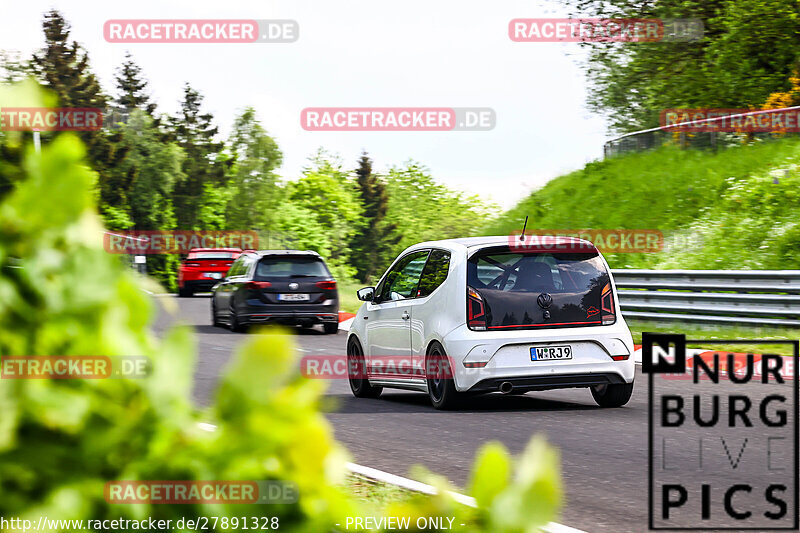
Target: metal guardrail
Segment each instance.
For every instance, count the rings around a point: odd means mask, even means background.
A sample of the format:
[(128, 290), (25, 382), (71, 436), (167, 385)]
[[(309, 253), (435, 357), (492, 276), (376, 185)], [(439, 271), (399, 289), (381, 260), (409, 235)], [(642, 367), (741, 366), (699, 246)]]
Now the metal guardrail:
[(675, 320), (722, 324), (739, 324), (769, 326), (800, 326), (800, 270), (780, 270), (770, 271), (748, 270), (654, 270), (620, 269), (612, 271), (618, 291), (620, 309), (625, 317), (650, 320)]
[(781, 138), (792, 133), (776, 131), (756, 132), (726, 132), (722, 131), (690, 132), (680, 131), (684, 127), (727, 120), (736, 117), (742, 117), (799, 110), (800, 106), (784, 107), (786, 108), (754, 110), (746, 112), (672, 124), (631, 132), (612, 138), (604, 143), (604, 158), (626, 153), (647, 150), (667, 144), (671, 144), (684, 148), (708, 148), (716, 150), (720, 147), (731, 146), (737, 146), (748, 140), (760, 139)]

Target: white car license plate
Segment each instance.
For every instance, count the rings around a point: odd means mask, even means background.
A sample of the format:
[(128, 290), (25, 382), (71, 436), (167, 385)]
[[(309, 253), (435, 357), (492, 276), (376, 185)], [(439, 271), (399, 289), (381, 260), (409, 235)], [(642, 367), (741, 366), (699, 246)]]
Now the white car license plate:
[(205, 276), (212, 279), (221, 279), (222, 277), (222, 273), (205, 273)]
[(280, 301), (308, 301), (310, 297), (309, 294), (296, 293), (290, 294), (286, 294), (282, 293), (277, 296)]
[(561, 346), (538, 347), (532, 347), (530, 350), (532, 361), (543, 360), (565, 360), (572, 359), (572, 348), (568, 345), (559, 345)]

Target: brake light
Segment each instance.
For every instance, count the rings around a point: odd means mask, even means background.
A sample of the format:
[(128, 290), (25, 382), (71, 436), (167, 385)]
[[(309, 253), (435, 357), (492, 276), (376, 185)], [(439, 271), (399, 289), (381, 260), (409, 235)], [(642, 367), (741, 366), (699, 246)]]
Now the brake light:
[(603, 288), (601, 294), (601, 317), (602, 325), (609, 325), (615, 323), (615, 316), (613, 294), (610, 284), (606, 284)]
[(325, 281), (319, 281), (314, 284), (319, 288), (326, 290), (331, 290), (336, 289), (337, 285), (335, 280), (329, 280)]
[(473, 288), (468, 286), (467, 294), (468, 326), (470, 329), (477, 330), (487, 330), (486, 322), (485, 307), (482, 297)]
[(271, 287), (271, 283), (267, 281), (249, 281), (243, 286), (247, 289), (252, 290), (259, 290)]

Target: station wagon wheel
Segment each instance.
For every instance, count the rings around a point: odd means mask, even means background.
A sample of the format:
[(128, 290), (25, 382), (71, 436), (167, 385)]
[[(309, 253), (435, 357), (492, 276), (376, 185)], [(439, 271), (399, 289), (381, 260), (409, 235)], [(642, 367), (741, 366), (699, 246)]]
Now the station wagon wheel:
[(234, 308), (231, 306), (230, 313), (230, 328), (232, 332), (240, 333), (245, 331), (245, 328), (240, 322)]
[(430, 348), (426, 361), (426, 372), (428, 391), (431, 402), (435, 408), (440, 410), (451, 409), (457, 406), (461, 398), (455, 387), (454, 373), (443, 347), (438, 343), (434, 342)]
[(356, 338), (351, 338), (347, 346), (347, 363), (348, 379), (353, 395), (359, 398), (376, 398), (382, 393), (382, 387), (371, 386), (366, 378), (366, 364), (362, 349), (360, 344)]
[(217, 316), (216, 307), (212, 295), (211, 309), (211, 313), (212, 325), (215, 327), (219, 327), (221, 324)]

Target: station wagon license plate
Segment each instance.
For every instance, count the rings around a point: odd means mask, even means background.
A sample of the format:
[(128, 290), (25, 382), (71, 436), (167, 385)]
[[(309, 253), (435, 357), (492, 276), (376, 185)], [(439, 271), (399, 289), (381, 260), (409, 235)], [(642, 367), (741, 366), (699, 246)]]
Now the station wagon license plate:
[(286, 294), (282, 293), (278, 295), (278, 300), (283, 301), (308, 301), (310, 298), (309, 294), (298, 293)]
[(216, 273), (205, 273), (205, 276), (212, 279), (221, 279), (222, 277), (222, 273), (218, 273), (214, 272)]
[(532, 361), (543, 360), (565, 360), (572, 359), (572, 347), (568, 345), (559, 345), (561, 346), (538, 347), (532, 347), (530, 350)]

